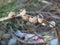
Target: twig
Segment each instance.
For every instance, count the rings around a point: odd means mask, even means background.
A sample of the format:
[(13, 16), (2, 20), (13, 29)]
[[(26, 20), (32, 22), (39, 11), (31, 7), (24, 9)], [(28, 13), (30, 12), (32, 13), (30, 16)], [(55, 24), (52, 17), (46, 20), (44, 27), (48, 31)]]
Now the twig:
[(46, 5), (42, 7), (43, 8), (39, 10), (41, 11), (45, 9), (45, 8), (53, 4), (46, 4)]
[[(2, 17), (4, 18), (0, 18), (0, 22), (6, 20), (11, 19), (8, 17)], [(16, 16), (14, 17), (19, 17), (20, 15), (19, 14)]]

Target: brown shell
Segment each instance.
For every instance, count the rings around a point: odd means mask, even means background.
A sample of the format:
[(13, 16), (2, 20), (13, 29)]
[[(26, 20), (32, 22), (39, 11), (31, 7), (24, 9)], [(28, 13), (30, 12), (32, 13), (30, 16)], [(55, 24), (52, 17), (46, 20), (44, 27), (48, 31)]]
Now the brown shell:
[(38, 18), (38, 23), (42, 23), (43, 21), (43, 19), (42, 18)]
[(15, 12), (10, 12), (8, 15), (9, 18), (12, 18), (16, 16)]
[(21, 17), (22, 16), (26, 15), (26, 10), (24, 8), (20, 13)]
[(29, 17), (30, 16), (25, 15), (23, 16), (21, 16), (24, 21), (28, 21)]
[(33, 23), (37, 23), (37, 17), (35, 16), (36, 17), (31, 17), (29, 18), (29, 22)]

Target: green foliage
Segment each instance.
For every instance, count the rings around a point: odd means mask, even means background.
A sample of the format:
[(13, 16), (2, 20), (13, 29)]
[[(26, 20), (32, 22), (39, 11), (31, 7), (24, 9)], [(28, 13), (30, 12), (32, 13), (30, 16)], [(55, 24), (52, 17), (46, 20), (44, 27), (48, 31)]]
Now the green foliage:
[(16, 1), (13, 1), (13, 2), (5, 4), (4, 6), (4, 4), (0, 4), (0, 17), (2, 17), (7, 16), (7, 15), (11, 10), (12, 12), (13, 7), (15, 7), (15, 5)]
[(2, 36), (4, 32), (0, 30), (0, 38)]

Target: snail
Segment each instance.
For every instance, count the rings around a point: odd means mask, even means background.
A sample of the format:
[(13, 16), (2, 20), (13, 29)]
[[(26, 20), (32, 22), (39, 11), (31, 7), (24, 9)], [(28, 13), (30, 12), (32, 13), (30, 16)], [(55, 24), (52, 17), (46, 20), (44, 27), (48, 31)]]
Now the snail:
[(21, 9), (20, 12), (20, 16), (22, 16), (26, 15), (26, 10), (25, 9)]
[(46, 24), (44, 23), (41, 24), (44, 26), (46, 26)]
[(15, 12), (10, 12), (8, 15), (9, 18), (12, 18), (16, 16)]
[(20, 15), (24, 21), (28, 21), (29, 17), (30, 16), (26, 15), (26, 10), (25, 9), (21, 9), (20, 11)]
[(37, 17), (38, 17), (38, 23), (40, 23), (44, 26), (47, 26), (45, 25), (47, 24), (42, 21), (44, 20), (42, 14), (40, 18), (39, 14)]
[(29, 22), (33, 23), (37, 23), (37, 17), (35, 15), (34, 17), (30, 17), (29, 20)]
[(21, 16), (24, 21), (28, 21), (29, 17), (28, 15), (23, 15), (25, 16)]
[(38, 23), (42, 23), (43, 22), (43, 18), (40, 18), (38, 14), (37, 18), (38, 16)]

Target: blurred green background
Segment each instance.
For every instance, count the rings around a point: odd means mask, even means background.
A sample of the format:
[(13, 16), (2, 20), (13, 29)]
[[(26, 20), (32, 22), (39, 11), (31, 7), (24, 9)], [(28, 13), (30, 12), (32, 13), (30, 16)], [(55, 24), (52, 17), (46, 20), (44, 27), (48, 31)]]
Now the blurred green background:
[[(31, 10), (35, 10), (33, 11), (37, 10), (40, 10), (44, 4), (43, 4), (37, 0), (33, 0), (31, 1), (33, 2), (28, 2), (32, 0), (1, 0), (0, 0), (0, 18), (6, 16), (7, 16), (10, 11), (18, 12), (18, 10), (20, 10), (22, 8), (26, 8), (30, 11)], [(57, 8), (56, 5), (52, 5), (52, 6), (47, 7), (47, 10), (53, 10)], [(41, 1), (42, 1), (43, 0), (41, 0)], [(51, 0), (49, 0), (49, 1), (50, 1)], [(28, 13), (29, 13), (29, 12), (28, 11)]]

